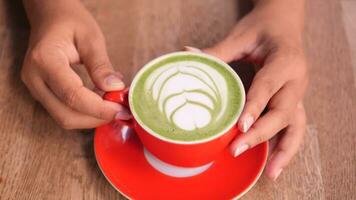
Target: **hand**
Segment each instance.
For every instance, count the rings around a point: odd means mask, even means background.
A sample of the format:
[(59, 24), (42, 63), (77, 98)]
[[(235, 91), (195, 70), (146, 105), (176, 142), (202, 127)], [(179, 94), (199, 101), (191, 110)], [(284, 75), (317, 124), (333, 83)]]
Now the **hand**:
[(119, 73), (115, 72), (109, 60), (106, 50), (104, 38), (98, 26), (95, 21), (86, 9), (78, 1), (43, 1), (41, 6), (28, 0), (24, 2), (31, 25), (31, 35), (29, 45), (22, 68), (21, 77), (35, 99), (39, 101), (59, 124), (65, 129), (92, 128), (108, 122), (117, 117), (124, 119), (129, 117), (126, 110), (118, 104), (104, 100), (97, 94), (85, 87), (81, 79), (70, 66), (79, 62), (84, 64), (92, 80), (98, 89), (105, 91), (119, 90), (124, 88), (124, 84)]
[[(210, 48), (204, 49), (203, 52), (216, 56), (226, 62), (230, 62), (234, 60), (245, 59), (259, 64), (262, 66), (256, 74), (247, 95), (244, 109), (238, 122), (238, 126), (242, 134), (233, 141), (231, 145), (231, 151), (234, 156), (238, 156), (246, 150), (255, 146), (260, 143), (268, 140), (275, 136), (278, 132), (283, 131), (279, 136), (279, 141), (270, 157), (269, 162), (266, 168), (266, 173), (270, 178), (275, 180), (297, 151), (305, 132), (306, 121), (302, 100), (307, 83), (307, 72), (306, 63), (303, 51), (302, 41), (303, 19), (303, 1), (285, 0), (272, 0), (270, 1), (258, 1), (253, 11), (240, 21), (229, 35), (222, 41), (216, 45)], [(261, 114), (267, 106), (267, 111), (263, 116)]]

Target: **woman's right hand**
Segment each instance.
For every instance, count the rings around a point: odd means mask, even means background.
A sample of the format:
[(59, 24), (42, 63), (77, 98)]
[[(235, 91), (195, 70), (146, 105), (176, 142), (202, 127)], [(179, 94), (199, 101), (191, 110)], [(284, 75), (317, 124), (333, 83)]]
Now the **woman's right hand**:
[(24, 3), (31, 26), (31, 35), (28, 49), (26, 54), (21, 73), (21, 77), (35, 99), (39, 101), (59, 124), (66, 129), (92, 128), (108, 122), (115, 118), (128, 119), (130, 116), (124, 107), (115, 103), (103, 100), (99, 95), (85, 87), (81, 79), (71, 67), (72, 64), (83, 63), (91, 78), (97, 88), (103, 91), (121, 90), (125, 87), (122, 81), (120, 73), (114, 71), (107, 54), (104, 37), (98, 25), (90, 14), (79, 1), (66, 0), (62, 1), (41, 1), (41, 3), (35, 0), (26, 0)]

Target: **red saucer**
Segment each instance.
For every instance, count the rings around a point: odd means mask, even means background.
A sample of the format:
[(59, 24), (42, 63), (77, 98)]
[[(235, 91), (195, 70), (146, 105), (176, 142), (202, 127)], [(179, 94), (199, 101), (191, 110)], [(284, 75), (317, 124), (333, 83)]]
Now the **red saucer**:
[(94, 143), (95, 154), (99, 167), (107, 179), (115, 189), (128, 198), (133, 199), (227, 199), (238, 198), (245, 194), (256, 182), (261, 175), (267, 159), (268, 146), (267, 142), (263, 143), (235, 158), (232, 157), (228, 150), (224, 151), (221, 155), (208, 170), (196, 176), (185, 178), (176, 178), (164, 175), (154, 169), (146, 160), (143, 153), (143, 148), (135, 133), (125, 134), (124, 136), (121, 134), (122, 126), (113, 123), (96, 128)]

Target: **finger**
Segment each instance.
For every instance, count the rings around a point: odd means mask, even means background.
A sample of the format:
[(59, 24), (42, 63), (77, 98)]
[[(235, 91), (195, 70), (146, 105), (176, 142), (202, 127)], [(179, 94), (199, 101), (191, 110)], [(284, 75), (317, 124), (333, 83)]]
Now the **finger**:
[(122, 80), (122, 75), (119, 73), (114, 71), (113, 67), (108, 57), (104, 38), (101, 33), (95, 33), (97, 34), (92, 34), (86, 37), (78, 37), (76, 38), (79, 55), (83, 63), (86, 67), (95, 85), (100, 89), (104, 91), (109, 91), (120, 90), (124, 89), (125, 86)]
[(266, 175), (273, 180), (276, 180), (283, 170), (288, 164), (294, 155), (296, 154), (305, 133), (306, 125), (306, 117), (304, 108), (302, 104), (303, 103), (299, 103), (294, 118), (291, 122), (289, 126), (287, 127), (286, 131), (279, 142), (268, 163), (266, 169)]
[(52, 58), (48, 63), (47, 69), (42, 73), (46, 74), (44, 79), (46, 83), (56, 96), (63, 102), (68, 106), (73, 109), (84, 114), (89, 115), (96, 118), (107, 120), (112, 120), (118, 112), (125, 112), (124, 108), (119, 104), (103, 100), (100, 96), (85, 87), (84, 86), (82, 81), (65, 60), (65, 57), (59, 54), (56, 58)]
[(109, 122), (110, 121), (95, 118), (87, 115), (85, 115), (71, 109), (61, 102), (50, 90), (45, 84), (42, 80), (38, 79), (33, 81), (28, 85), (31, 92), (36, 98), (44, 107), (60, 126), (66, 129), (78, 129), (93, 128), (98, 126)]
[(271, 100), (270, 110), (256, 121), (247, 133), (239, 135), (233, 142), (231, 145), (232, 154), (236, 157), (249, 148), (251, 148), (262, 142), (266, 141), (271, 138), (277, 133), (287, 126), (289, 122), (290, 118), (294, 112), (297, 104), (298, 99), (294, 95), (294, 90), (293, 84), (288, 84), (280, 90)]
[(247, 32), (239, 33), (242, 31), (234, 31), (228, 35), (225, 39), (213, 46), (202, 50), (203, 52), (219, 58), (225, 62), (229, 63), (229, 62), (243, 58), (251, 52), (256, 48), (257, 41), (257, 37), (255, 33), (251, 32)]
[[(288, 63), (285, 63), (285, 60), (281, 59), (277, 59), (273, 61), (265, 64), (256, 74), (253, 80), (246, 97), (246, 102), (242, 113), (238, 123), (238, 127), (241, 132), (247, 132), (254, 122), (261, 114), (267, 105), (269, 101), (272, 97), (287, 81), (287, 77), (289, 77), (289, 70), (287, 69)], [(281, 69), (281, 66), (287, 66), (285, 67)]]
[(184, 49), (182, 50), (187, 51), (198, 53), (202, 53), (202, 50), (198, 48), (190, 46), (184, 46)]

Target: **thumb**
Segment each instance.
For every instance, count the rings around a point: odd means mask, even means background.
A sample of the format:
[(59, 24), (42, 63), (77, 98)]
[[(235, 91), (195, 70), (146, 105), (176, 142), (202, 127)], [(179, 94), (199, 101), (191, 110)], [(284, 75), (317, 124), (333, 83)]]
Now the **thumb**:
[(122, 90), (125, 86), (122, 80), (121, 81), (122, 76), (119, 72), (115, 72), (107, 54), (104, 37), (100, 34), (96, 35), (94, 34), (86, 38), (84, 36), (83, 39), (77, 39), (77, 46), (79, 55), (81, 60), (85, 66), (92, 80), (97, 88), (105, 91)]
[(205, 53), (209, 54), (218, 58), (222, 60), (227, 63), (240, 59), (246, 56), (251, 52), (252, 52), (255, 47), (255, 43), (256, 39), (255, 39), (254, 35), (246, 33), (244, 34), (239, 34), (233, 31), (232, 33), (231, 33), (224, 39), (220, 42), (213, 46), (202, 50)]

